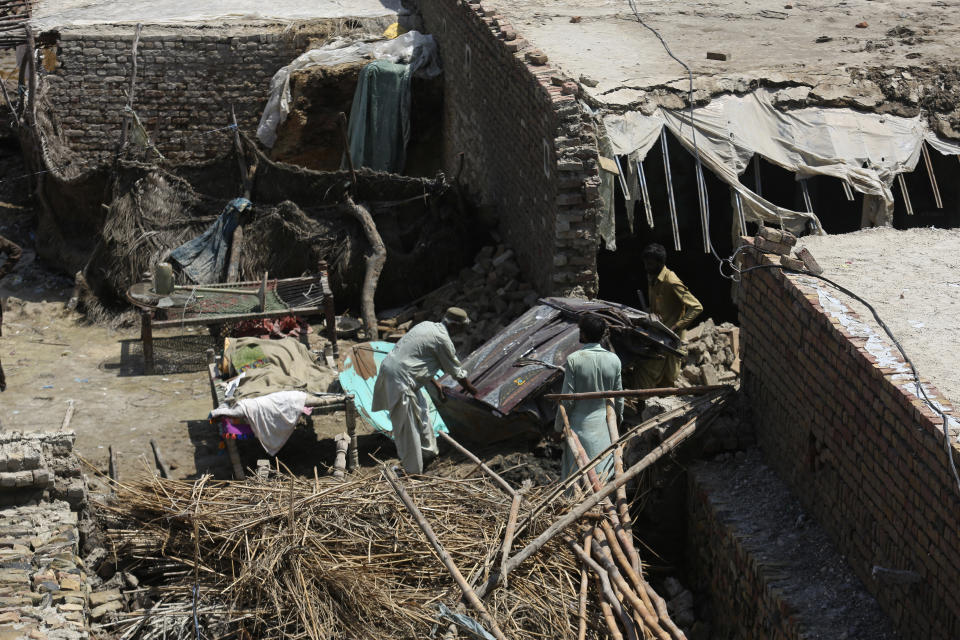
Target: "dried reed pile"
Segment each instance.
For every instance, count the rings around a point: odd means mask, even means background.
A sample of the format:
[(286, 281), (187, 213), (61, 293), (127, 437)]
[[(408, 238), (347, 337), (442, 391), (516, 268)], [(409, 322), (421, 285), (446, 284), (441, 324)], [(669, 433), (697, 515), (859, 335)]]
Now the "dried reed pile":
[[(475, 612), (456, 607), (462, 593), (433, 552), (416, 523), (378, 470), (341, 481), (287, 477), (274, 481), (239, 483), (190, 482), (152, 478), (117, 486), (116, 495), (98, 509), (117, 557), (163, 602), (152, 610), (132, 613), (113, 626), (120, 637), (195, 637), (192, 608), (194, 584), (198, 584), (198, 625), (205, 637), (306, 638), (424, 638), (439, 624), (441, 636), (450, 622), (439, 617), (439, 604), (477, 619)], [(467, 479), (425, 477), (402, 482), (467, 580), (478, 582), (487, 579), (513, 503), (486, 477)], [(509, 638), (577, 637), (580, 569), (571, 551), (558, 540), (509, 575), (509, 586), (492, 591), (484, 604)], [(539, 515), (526, 534), (535, 535), (565, 510), (563, 502)], [(604, 631), (591, 623), (590, 638)]]

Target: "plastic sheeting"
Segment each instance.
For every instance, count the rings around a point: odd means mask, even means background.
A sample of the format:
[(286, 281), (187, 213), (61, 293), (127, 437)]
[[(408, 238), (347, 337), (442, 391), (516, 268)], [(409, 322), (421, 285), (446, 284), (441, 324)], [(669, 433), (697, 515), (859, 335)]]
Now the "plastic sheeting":
[[(740, 183), (739, 178), (755, 154), (797, 175), (799, 180), (817, 175), (830, 176), (844, 181), (855, 190), (866, 195), (865, 204), (874, 210), (872, 218), (883, 221), (892, 219), (893, 197), (891, 186), (897, 173), (913, 171), (920, 156), (922, 143), (926, 141), (942, 154), (960, 155), (960, 146), (939, 139), (929, 130), (922, 117), (910, 118), (859, 112), (848, 109), (808, 108), (780, 112), (773, 104), (773, 90), (761, 89), (748, 95), (719, 97), (704, 107), (695, 108), (692, 127), (689, 110), (659, 110), (649, 116), (634, 112), (604, 115), (603, 124), (615, 153), (628, 156), (631, 164), (641, 161), (657, 141), (661, 128), (665, 126), (692, 153), (695, 141), (703, 164), (741, 196), (746, 220), (779, 225), (798, 233), (809, 231), (823, 233), (817, 215), (778, 207)], [(612, 192), (605, 200), (612, 215)]]
[(409, 62), (411, 74), (418, 74), (425, 77), (434, 77), (440, 73), (436, 44), (432, 36), (411, 31), (392, 39), (385, 39), (368, 42), (337, 39), (320, 48), (308, 51), (277, 72), (271, 80), (271, 93), (261, 118), (257, 132), (258, 137), (265, 146), (272, 148), (276, 141), (278, 129), (289, 113), (291, 97), (289, 80), (292, 73), (314, 66), (331, 66), (366, 60), (384, 60), (396, 63)]
[(251, 206), (251, 202), (244, 198), (237, 198), (229, 202), (217, 220), (201, 234), (173, 250), (170, 254), (170, 259), (176, 262), (192, 282), (199, 284), (219, 283), (224, 275), (233, 233), (239, 222), (239, 215)]
[(396, 15), (400, 7), (400, 0), (314, 0), (310, 2), (299, 0), (207, 0), (200, 2), (186, 2), (179, 0), (40, 0), (33, 8), (30, 23), (36, 32), (61, 27), (118, 23), (173, 24), (217, 22), (234, 19), (255, 20), (295, 20), (333, 18), (372, 18)]

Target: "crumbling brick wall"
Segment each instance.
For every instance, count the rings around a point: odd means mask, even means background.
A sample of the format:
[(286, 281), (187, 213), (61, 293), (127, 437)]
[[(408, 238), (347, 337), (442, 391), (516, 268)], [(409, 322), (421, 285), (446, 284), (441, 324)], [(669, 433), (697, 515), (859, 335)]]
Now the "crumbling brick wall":
[(532, 50), (511, 25), (475, 0), (454, 3), (447, 0), (407, 0), (407, 4), (420, 12), (426, 31), (437, 39), (444, 70), (444, 164), (450, 175), (456, 175), (460, 167), (459, 153), (464, 153), (461, 180), (484, 205), (494, 210), (506, 240), (516, 252), (521, 268), (541, 293), (565, 293), (579, 286), (589, 295), (597, 292), (596, 267), (599, 186), (596, 133), (591, 118), (584, 112), (575, 97), (577, 85), (547, 64), (546, 55)]
[[(769, 463), (791, 487), (809, 513), (825, 527), (847, 560), (906, 638), (960, 638), (960, 594), (955, 587), (960, 579), (960, 495), (950, 470), (940, 419), (913, 393), (915, 388), (901, 372), (902, 364), (881, 366), (867, 348), (867, 339), (853, 337), (843, 324), (858, 315), (851, 311), (840, 318), (825, 312), (820, 303), (820, 289), (836, 294), (813, 278), (763, 268), (744, 275), (739, 299), (745, 389), (753, 403), (758, 440)], [(960, 448), (952, 434), (953, 456), (960, 462)], [(766, 257), (758, 259), (764, 264), (774, 264)]]
[[(233, 133), (229, 128), (233, 105), (240, 128), (253, 137), (269, 93), (270, 81), (274, 73), (304, 51), (306, 34), (301, 31), (296, 38), (284, 36), (279, 25), (266, 25), (261, 28), (236, 33), (214, 28), (206, 35), (195, 29), (166, 28), (162, 34), (148, 26), (142, 32), (138, 47), (134, 109), (161, 154), (173, 161), (211, 158), (233, 145)], [(131, 73), (131, 55), (135, 26), (62, 31), (59, 38), (55, 69), (43, 79), (50, 84), (50, 95), (69, 143), (74, 150), (102, 159), (115, 151), (119, 142)], [(326, 26), (317, 22), (316, 31), (321, 33)]]

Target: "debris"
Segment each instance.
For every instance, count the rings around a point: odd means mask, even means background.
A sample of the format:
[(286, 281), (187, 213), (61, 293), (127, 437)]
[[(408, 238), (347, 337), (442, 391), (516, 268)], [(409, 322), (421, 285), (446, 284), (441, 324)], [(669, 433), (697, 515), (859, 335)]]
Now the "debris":
[(682, 375), (677, 384), (694, 386), (730, 383), (735, 380), (739, 372), (739, 328), (730, 323), (726, 323), (716, 326), (711, 318), (687, 331), (686, 346), (687, 354), (683, 362)]
[(819, 275), (823, 273), (823, 268), (820, 266), (807, 247), (802, 247), (796, 254), (798, 259), (802, 260), (807, 270), (814, 275)]
[(854, 26), (857, 28), (866, 28), (870, 25), (865, 21), (863, 21), (858, 23)]
[(598, 85), (598, 81), (591, 77), (582, 74), (579, 78), (580, 83), (588, 87), (595, 87)]
[(791, 269), (796, 271), (800, 271), (804, 269), (805, 265), (803, 261), (786, 255), (782, 255), (779, 260), (781, 265), (786, 268)]
[(532, 64), (538, 66), (546, 65), (548, 61), (548, 55), (539, 49), (535, 49), (527, 52), (525, 55), (526, 60)]
[(581, 16), (572, 16), (569, 21), (571, 23), (579, 23), (583, 20)]
[(563, 95), (577, 95), (579, 92), (579, 87), (576, 82), (568, 81), (563, 83), (561, 90)]
[(832, 37), (825, 35), (821, 35), (815, 39), (815, 43), (824, 43), (832, 41), (833, 39)]
[(711, 60), (726, 61), (731, 59), (731, 55), (729, 53), (721, 52), (706, 52), (706, 58)]

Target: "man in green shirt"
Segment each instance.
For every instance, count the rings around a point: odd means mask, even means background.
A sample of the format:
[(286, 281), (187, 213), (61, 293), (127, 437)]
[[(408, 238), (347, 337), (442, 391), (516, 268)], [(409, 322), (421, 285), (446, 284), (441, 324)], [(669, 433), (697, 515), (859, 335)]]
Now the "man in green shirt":
[[(683, 340), (685, 336), (685, 330), (702, 312), (703, 308), (701, 304), (674, 272), (666, 267), (666, 250), (661, 244), (650, 244), (644, 250), (642, 256), (648, 284), (648, 311)], [(665, 355), (645, 361), (637, 370), (639, 388), (649, 388), (672, 387), (680, 373), (680, 360), (677, 356)]]
[[(606, 324), (599, 316), (585, 315), (579, 322), (581, 349), (570, 354), (566, 360), (562, 390), (563, 394), (616, 390), (622, 389), (621, 362), (618, 356), (600, 345), (606, 330)], [(592, 459), (612, 444), (611, 435), (607, 424), (606, 399), (587, 399), (563, 402), (572, 431), (578, 436), (588, 458)], [(578, 469), (576, 455), (564, 446), (561, 479), (565, 479)], [(610, 472), (612, 457), (608, 455), (601, 464), (595, 468), (598, 476), (602, 477)], [(618, 421), (623, 412), (623, 398), (616, 398), (615, 405)], [(555, 427), (559, 432), (564, 426), (558, 410)]]

